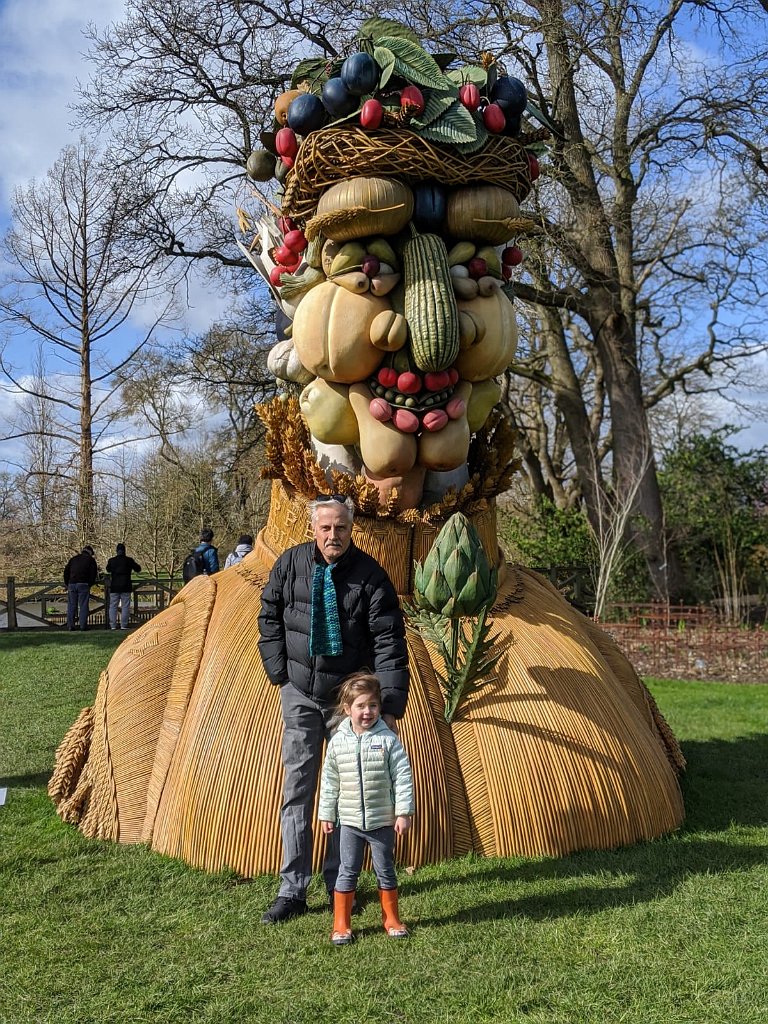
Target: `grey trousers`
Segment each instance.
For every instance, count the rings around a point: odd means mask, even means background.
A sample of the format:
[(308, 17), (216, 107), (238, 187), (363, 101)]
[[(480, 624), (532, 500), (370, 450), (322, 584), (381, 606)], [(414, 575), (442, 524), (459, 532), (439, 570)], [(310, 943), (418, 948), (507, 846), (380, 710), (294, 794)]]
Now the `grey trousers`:
[(341, 892), (355, 891), (362, 864), (366, 845), (370, 846), (373, 865), (379, 888), (389, 890), (398, 888), (394, 862), (395, 833), (393, 825), (367, 831), (342, 824), (340, 828), (340, 863), (336, 884), (337, 890)]
[[(304, 899), (312, 872), (313, 820), (317, 782), (322, 760), (324, 742), (331, 737), (330, 723), (335, 714), (335, 708), (322, 708), (310, 698), (301, 693), (288, 682), (279, 687), (283, 722), (282, 757), (284, 768), (283, 804), (281, 810), (281, 827), (283, 847), (283, 860), (280, 872), (281, 881), (279, 896)], [(338, 832), (327, 836), (323, 872), (326, 888), (331, 892), (335, 887), (339, 861)]]
[[(119, 626), (124, 629), (128, 627), (131, 599), (131, 592), (110, 592), (109, 615), (109, 621), (111, 629), (115, 629)], [(120, 622), (118, 622), (118, 608), (120, 612)]]
[(75, 629), (75, 618), (79, 620), (79, 630), (85, 630), (88, 625), (90, 583), (69, 583), (67, 587), (67, 624), (69, 629)]

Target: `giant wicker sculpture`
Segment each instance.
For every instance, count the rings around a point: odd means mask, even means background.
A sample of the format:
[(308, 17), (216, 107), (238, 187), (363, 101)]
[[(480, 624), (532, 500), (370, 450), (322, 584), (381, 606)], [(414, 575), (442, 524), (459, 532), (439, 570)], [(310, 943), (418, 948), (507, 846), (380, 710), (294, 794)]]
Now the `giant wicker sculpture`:
[[(608, 635), (574, 609), (541, 576), (504, 563), (497, 544), (494, 495), (504, 490), (515, 466), (495, 378), (512, 359), (516, 341), (510, 278), (520, 250), (493, 248), (531, 228), (518, 209), (536, 175), (537, 161), (526, 148), (541, 135), (520, 130), (520, 83), (497, 74), (494, 62), (444, 73), (403, 26), (373, 18), (360, 30), (361, 49), (375, 69), (375, 98), (341, 92), (357, 80), (334, 62), (305, 61), (275, 113), (291, 133), (265, 137), (279, 155), (254, 154), (248, 170), (280, 168), (282, 211), (240, 215), (243, 248), (293, 323), (269, 359), (276, 376), (305, 390), (262, 409), (268, 433), (265, 475), (273, 479), (270, 515), (253, 551), (240, 566), (189, 583), (169, 607), (122, 643), (101, 677), (94, 706), (83, 711), (61, 744), (49, 790), (61, 816), (89, 836), (149, 846), (208, 870), (228, 868), (245, 875), (279, 870), (280, 730), (279, 695), (265, 677), (257, 649), (259, 593), (273, 562), (284, 549), (310, 537), (307, 501), (329, 488), (353, 496), (358, 508), (353, 541), (383, 564), (412, 613), (415, 563), (423, 563), (447, 518), (460, 510), (479, 537), (498, 584), (486, 613), (491, 646), (483, 677), (447, 715), (435, 637), (412, 620), (408, 636), (412, 694), (400, 729), (414, 766), (418, 812), (411, 832), (399, 841), (399, 861), (415, 866), (473, 851), (488, 856), (563, 854), (582, 848), (609, 848), (660, 835), (680, 825), (684, 813), (677, 776), (684, 764), (678, 745), (642, 682)], [(323, 101), (333, 109), (342, 97), (352, 112), (331, 128), (323, 124)], [(477, 107), (481, 89), (496, 102)]]

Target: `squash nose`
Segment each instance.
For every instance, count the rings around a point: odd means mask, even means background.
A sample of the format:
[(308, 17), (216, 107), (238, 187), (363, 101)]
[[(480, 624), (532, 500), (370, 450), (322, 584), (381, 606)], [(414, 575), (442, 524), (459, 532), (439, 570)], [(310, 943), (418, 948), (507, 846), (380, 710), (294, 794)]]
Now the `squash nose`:
[(459, 320), (457, 304), (450, 277), (446, 246), (441, 237), (434, 234), (419, 234), (413, 229), (413, 237), (406, 242), (403, 251), (404, 288), (404, 310), (409, 329), (411, 352), (414, 364), (423, 372), (436, 372), (449, 368), (459, 354)]

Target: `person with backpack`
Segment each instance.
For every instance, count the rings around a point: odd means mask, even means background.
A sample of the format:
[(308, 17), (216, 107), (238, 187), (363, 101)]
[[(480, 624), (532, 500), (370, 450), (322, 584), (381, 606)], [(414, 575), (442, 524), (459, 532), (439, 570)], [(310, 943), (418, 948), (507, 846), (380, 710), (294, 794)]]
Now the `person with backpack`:
[[(116, 555), (109, 559), (106, 566), (106, 572), (110, 575), (109, 616), (110, 630), (128, 629), (132, 588), (132, 572), (141, 572), (141, 566), (132, 558), (126, 555), (125, 544), (119, 543), (116, 546)], [(120, 617), (118, 624), (118, 610)]]
[(234, 551), (227, 555), (224, 568), (228, 568), (233, 565), (237, 564), (243, 560), (243, 558), (253, 550), (253, 535), (243, 534), (240, 537)]
[(218, 549), (211, 543), (215, 534), (211, 529), (207, 528), (201, 531), (200, 536), (201, 543), (188, 555), (183, 564), (182, 574), (185, 583), (199, 575), (212, 575), (219, 571)]

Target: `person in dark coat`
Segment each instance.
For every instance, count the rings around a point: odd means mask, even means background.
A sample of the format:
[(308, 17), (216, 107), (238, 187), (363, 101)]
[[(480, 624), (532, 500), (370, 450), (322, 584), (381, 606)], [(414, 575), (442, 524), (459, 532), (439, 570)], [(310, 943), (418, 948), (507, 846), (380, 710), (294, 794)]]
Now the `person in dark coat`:
[(200, 536), (200, 544), (194, 549), (196, 554), (200, 554), (203, 560), (205, 575), (212, 575), (219, 571), (218, 550), (212, 543), (214, 535), (213, 530), (206, 528), (201, 531)]
[[(119, 543), (116, 546), (116, 555), (108, 560), (106, 570), (110, 575), (109, 623), (112, 630), (128, 628), (132, 589), (132, 572), (141, 572), (141, 566), (133, 559), (126, 555), (125, 544)], [(120, 614), (120, 620), (118, 624), (118, 610)]]
[(86, 545), (79, 554), (72, 557), (65, 566), (63, 576), (67, 591), (67, 626), (70, 631), (74, 631), (77, 618), (80, 631), (85, 631), (88, 627), (88, 622), (90, 591), (98, 576), (98, 569), (92, 546)]
[[(324, 741), (330, 737), (337, 695), (344, 677), (366, 667), (378, 675), (382, 693), (382, 716), (392, 729), (405, 710), (409, 680), (404, 621), (393, 584), (379, 563), (352, 543), (353, 501), (340, 495), (322, 495), (310, 505), (314, 540), (288, 549), (276, 560), (262, 594), (259, 621), (261, 659), (270, 682), (279, 686), (283, 724), (282, 757), (285, 773), (281, 818), (283, 855), (278, 896), (262, 917), (262, 923), (272, 924), (303, 914), (307, 911), (306, 892), (311, 876), (314, 801)], [(327, 844), (323, 874), (329, 897), (332, 901), (338, 867), (338, 841), (331, 835)]]

